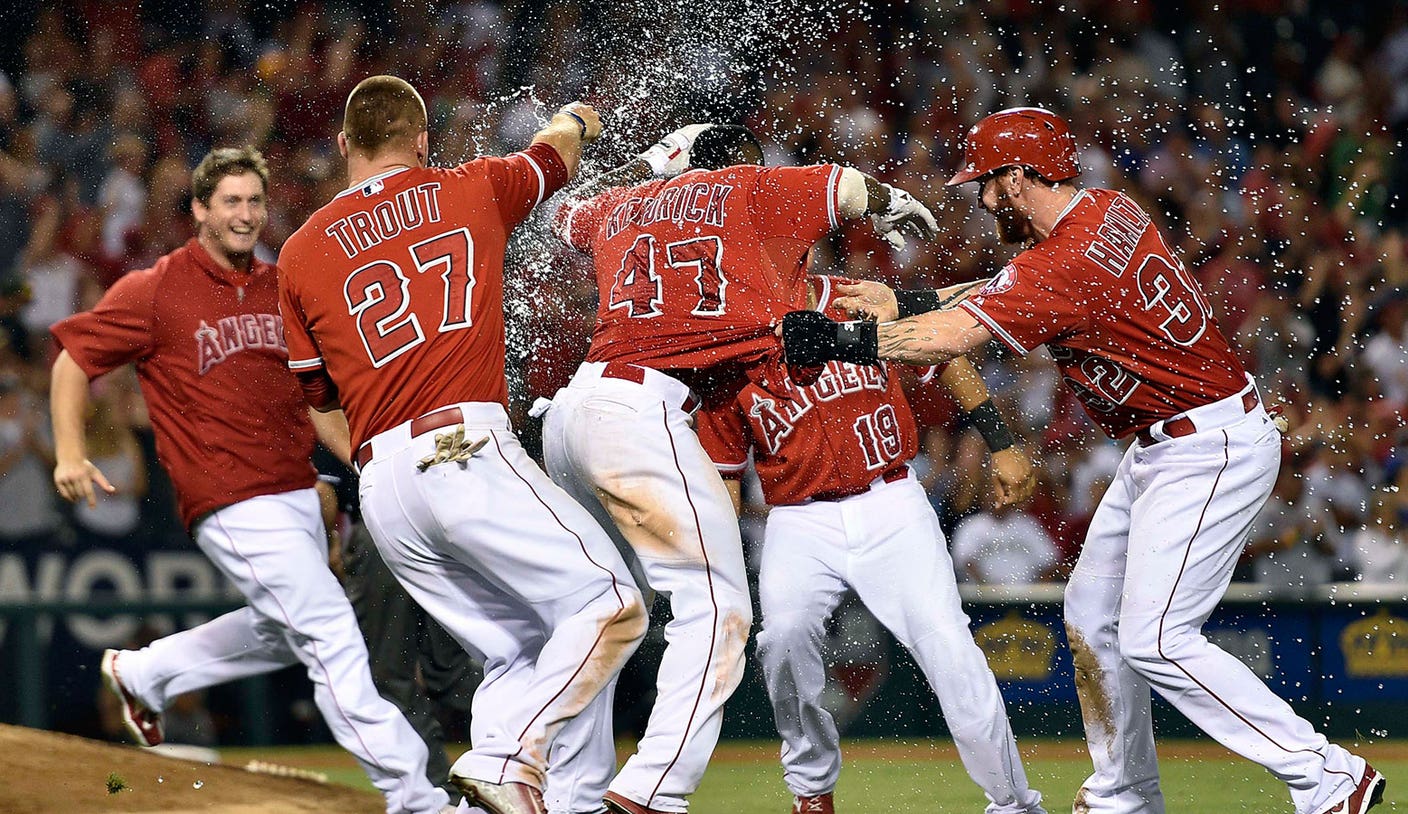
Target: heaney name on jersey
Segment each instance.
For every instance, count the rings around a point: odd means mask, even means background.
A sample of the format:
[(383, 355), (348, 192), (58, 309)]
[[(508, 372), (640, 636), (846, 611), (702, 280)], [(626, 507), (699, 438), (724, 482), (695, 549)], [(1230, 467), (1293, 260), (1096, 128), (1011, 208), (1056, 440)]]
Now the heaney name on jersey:
[[(401, 191), (388, 200), (383, 200), (369, 209), (356, 211), (335, 221), (324, 230), (327, 235), (334, 238), (347, 257), (352, 260), (360, 253), (427, 223), (433, 224), (442, 221), (439, 197), (440, 183), (424, 183)], [(376, 180), (359, 191), (365, 197), (379, 194), (384, 187), (384, 181)]]
[(1105, 212), (1104, 221), (1096, 232), (1096, 237), (1085, 250), (1086, 257), (1096, 264), (1116, 277), (1121, 277), (1129, 267), (1145, 229), (1150, 225), (1151, 219), (1128, 197), (1116, 197)]
[(606, 239), (610, 240), (629, 225), (644, 226), (666, 221), (678, 224), (686, 222), (702, 223), (722, 229), (725, 222), (725, 203), (734, 186), (720, 183), (694, 183), (676, 187), (668, 187), (655, 196), (633, 196), (617, 205), (609, 215), (606, 225)]

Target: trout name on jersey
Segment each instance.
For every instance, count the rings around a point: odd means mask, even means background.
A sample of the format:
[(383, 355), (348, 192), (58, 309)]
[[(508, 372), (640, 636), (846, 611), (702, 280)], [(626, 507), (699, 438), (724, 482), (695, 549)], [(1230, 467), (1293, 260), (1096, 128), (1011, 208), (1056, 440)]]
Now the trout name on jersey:
[(433, 181), (403, 190), (389, 200), (384, 200), (369, 209), (354, 212), (334, 222), (325, 229), (325, 234), (334, 238), (349, 260), (383, 242), (427, 223), (432, 224), (440, 222), (442, 216), (438, 195), (441, 185)]
[(686, 222), (703, 222), (718, 229), (724, 227), (724, 206), (733, 186), (715, 183), (692, 183), (666, 189), (658, 195), (649, 197), (632, 197), (616, 206), (607, 219), (606, 238), (611, 239), (630, 225), (647, 226), (658, 222), (669, 221), (679, 224)]
[(286, 359), (288, 353), (281, 315), (261, 313), (229, 316), (218, 320), (214, 329), (202, 319), (194, 336), (197, 346), (198, 371), (202, 375), (234, 354), (244, 350), (270, 348), (278, 349)]
[(865, 390), (885, 391), (888, 386), (886, 366), (861, 365), (831, 361), (815, 382), (809, 386), (796, 388), (799, 398), (780, 402), (756, 392), (752, 393), (752, 403), (749, 408), (749, 414), (759, 429), (770, 454), (777, 454), (786, 438), (791, 435), (797, 423), (819, 403), (832, 401), (844, 395)]

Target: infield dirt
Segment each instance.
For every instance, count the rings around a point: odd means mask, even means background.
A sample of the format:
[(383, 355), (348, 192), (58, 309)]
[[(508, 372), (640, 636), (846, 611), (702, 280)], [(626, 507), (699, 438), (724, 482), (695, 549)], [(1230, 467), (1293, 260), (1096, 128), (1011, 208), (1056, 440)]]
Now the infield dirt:
[[(249, 772), (241, 768), (175, 759), (133, 747), (103, 743), (72, 736), (0, 724), (0, 814), (55, 814), (59, 812), (111, 812), (118, 814), (197, 812), (208, 814), (309, 814), (335, 811), (341, 814), (374, 814), (385, 810), (381, 796), (343, 786)], [(110, 779), (123, 789), (110, 793)]]

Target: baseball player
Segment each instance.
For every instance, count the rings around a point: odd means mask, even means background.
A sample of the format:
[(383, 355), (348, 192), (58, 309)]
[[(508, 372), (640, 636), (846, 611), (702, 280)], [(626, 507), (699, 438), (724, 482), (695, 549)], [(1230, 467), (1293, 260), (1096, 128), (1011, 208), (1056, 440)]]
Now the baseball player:
[(584, 708), (619, 671), (645, 634), (645, 605), (614, 545), (589, 514), (552, 483), (523, 451), (507, 419), (502, 260), (509, 231), (574, 174), (582, 146), (600, 135), (600, 120), (590, 107), (576, 103), (560, 110), (526, 150), (503, 157), (484, 157), (451, 169), (430, 168), (426, 108), (415, 88), (395, 76), (374, 76), (355, 86), (348, 99), (338, 146), (347, 161), (349, 185), (289, 238), (281, 254), (281, 301), (292, 367), (311, 406), (351, 422), (363, 517), (386, 564), (411, 596), (483, 664), (485, 677), (472, 701), (471, 748), (451, 766), (450, 777), (469, 803), (493, 814), (532, 814), (543, 811), (541, 792), (549, 749), (560, 726)]
[[(966, 769), (989, 798), (988, 813), (1042, 812), (1039, 793), (1029, 788), (995, 679), (967, 624), (940, 521), (908, 464), (919, 448), (914, 419), (899, 380), (887, 367), (832, 362), (807, 386), (789, 380), (770, 387), (749, 382), (732, 400), (709, 405), (697, 415), (699, 439), (726, 478), (736, 507), (741, 503), (739, 481), (751, 458), (770, 506), (758, 576), (763, 625), (758, 637), (758, 653), (782, 744), (784, 779), (794, 796), (795, 814), (832, 814), (841, 761), (839, 732), (820, 699), (826, 680), (821, 648), (826, 620), (850, 588), (914, 656), (938, 698)], [(991, 451), (998, 505), (1025, 499), (1033, 484), (1031, 466), (994, 407), (980, 376), (961, 356), (939, 372), (929, 367), (920, 382), (939, 377), (984, 434)], [(831, 301), (835, 277), (811, 277), (809, 283), (814, 310), (844, 317)]]
[[(1043, 108), (1016, 108), (987, 116), (966, 135), (963, 167), (948, 184), (979, 183), (981, 205), (995, 217), (1001, 239), (1027, 247), (961, 306), (887, 322), (836, 323), (815, 312), (788, 314), (782, 327), (789, 360), (801, 364), (831, 358), (863, 363), (883, 358), (912, 363), (931, 363), (968, 351), (995, 337), (1022, 355), (1045, 343), (1067, 383), (1097, 424), (1114, 438), (1134, 437), (1097, 510), (1065, 594), (1065, 616), (1094, 772), (1076, 795), (1076, 812), (1163, 812), (1150, 715), (1151, 686), (1204, 731), (1287, 782), (1297, 814), (1361, 814), (1381, 801), (1385, 780), (1361, 758), (1326, 740), (1238, 660), (1206, 640), (1200, 628), (1225, 591), (1248, 529), (1272, 488), (1280, 461), (1280, 435), (1251, 380), (1229, 348), (1197, 283), (1138, 204), (1120, 192), (1074, 186), (1080, 165), (1067, 123)], [(885, 286), (867, 284), (843, 289), (837, 304), (888, 319), (931, 309), (935, 292), (906, 292), (899, 301)]]
[(100, 667), (105, 684), (120, 699), (125, 725), (138, 742), (153, 747), (163, 740), (161, 712), (179, 694), (303, 662), (314, 687), (314, 699), (337, 742), (352, 753), (386, 799), (388, 812), (427, 814), (447, 805), (447, 794), (426, 780), (427, 748), (395, 706), (376, 693), (369, 669), (367, 651), (346, 596), (326, 563), (326, 543), (312, 464), (314, 430), (294, 377), (285, 369), (288, 355), (278, 310), (277, 269), (254, 258), (253, 250), (266, 220), (267, 167), (261, 155), (251, 150), (221, 149), (209, 153), (191, 175), (197, 237), (148, 268), (121, 277), (92, 311), (76, 314), (51, 329), (62, 350), (53, 367), (51, 405), (57, 448), (54, 482), (66, 500), (94, 502), (94, 484), (111, 493), (114, 488), (87, 457), (83, 425), (90, 380), (122, 365), (134, 362), (156, 435), (158, 454), (177, 490), (182, 518), (201, 549), (247, 599), (248, 606), (135, 651), (106, 651)]
[[(556, 393), (544, 423), (545, 463), (550, 474), (601, 518), (613, 521), (649, 588), (669, 596), (673, 615), (657, 680), (657, 695), (643, 738), (604, 794), (608, 809), (619, 814), (685, 811), (687, 796), (697, 789), (720, 732), (723, 705), (742, 677), (745, 646), (752, 619), (739, 527), (727, 489), (692, 429), (691, 415), (699, 400), (722, 397), (748, 379), (775, 375), (781, 365), (764, 363), (778, 352), (772, 326), (786, 309), (805, 305), (803, 280), (807, 250), (842, 220), (875, 213), (886, 233), (906, 229), (932, 236), (936, 226), (930, 213), (908, 195), (840, 165), (763, 168), (758, 140), (744, 127), (684, 128), (590, 187), (587, 198), (560, 209), (556, 223), (563, 240), (593, 257), (600, 299), (590, 352), (569, 385)], [(602, 699), (583, 738), (563, 760), (597, 768), (572, 783), (586, 790), (611, 776), (609, 700)], [(653, 174), (666, 177), (589, 194), (606, 186)], [(566, 799), (553, 805), (579, 812), (578, 803)]]

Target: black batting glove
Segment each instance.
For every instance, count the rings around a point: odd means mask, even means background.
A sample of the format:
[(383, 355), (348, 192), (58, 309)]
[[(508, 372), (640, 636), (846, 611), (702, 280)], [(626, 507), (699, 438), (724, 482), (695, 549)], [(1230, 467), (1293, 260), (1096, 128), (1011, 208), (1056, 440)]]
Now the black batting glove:
[(877, 323), (867, 321), (837, 322), (816, 311), (789, 311), (782, 320), (782, 340), (787, 364), (804, 367), (825, 364), (829, 359), (860, 364), (878, 364), (878, 344)]

